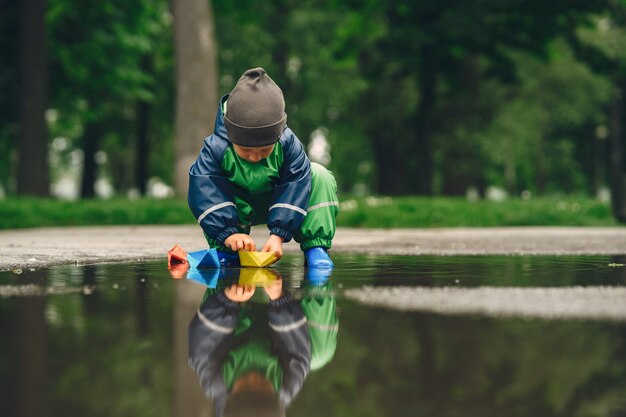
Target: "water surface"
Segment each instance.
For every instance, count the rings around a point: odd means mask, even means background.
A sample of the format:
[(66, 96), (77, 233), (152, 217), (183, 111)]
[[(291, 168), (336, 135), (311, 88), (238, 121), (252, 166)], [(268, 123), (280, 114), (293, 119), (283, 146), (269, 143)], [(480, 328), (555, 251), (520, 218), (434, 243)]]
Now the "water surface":
[[(626, 259), (617, 257), (412, 257), (335, 255), (336, 267), (328, 281), (305, 273), (300, 256), (286, 256), (274, 270), (296, 299), (327, 306), (339, 328), (326, 342), (325, 357), (316, 361), (316, 369), (305, 376), (303, 385), (286, 411), (289, 416), (626, 416), (626, 313), (617, 306), (614, 315), (593, 314), (593, 309), (626, 289)], [(0, 273), (0, 387), (0, 416), (213, 416), (213, 402), (202, 392), (198, 378), (188, 365), (188, 328), (206, 293), (206, 286), (184, 279), (172, 279), (164, 261), (138, 264), (54, 267), (49, 269)], [(495, 290), (499, 300), (521, 292), (521, 311), (490, 305), (487, 295), (481, 309), (452, 309), (486, 288)], [(568, 306), (569, 316), (540, 313), (553, 304)], [(417, 300), (439, 290), (445, 294), (434, 307)], [(253, 298), (255, 307), (266, 308), (267, 300), (259, 289)], [(238, 269), (223, 275), (237, 278)], [(579, 300), (571, 295), (579, 291), (585, 296)], [(547, 299), (535, 295), (544, 288)]]

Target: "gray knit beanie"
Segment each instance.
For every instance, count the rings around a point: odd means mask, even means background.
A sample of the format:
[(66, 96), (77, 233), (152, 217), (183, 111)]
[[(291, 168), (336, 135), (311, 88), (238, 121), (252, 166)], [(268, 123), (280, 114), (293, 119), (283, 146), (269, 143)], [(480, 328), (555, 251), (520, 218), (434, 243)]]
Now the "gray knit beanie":
[(267, 74), (265, 70), (259, 67), (245, 71), (228, 97), (226, 112), (224, 118), (228, 139), (233, 143), (248, 147), (258, 147), (270, 145), (276, 143), (280, 137), (285, 127), (287, 116), (285, 112), (285, 103), (282, 91)]

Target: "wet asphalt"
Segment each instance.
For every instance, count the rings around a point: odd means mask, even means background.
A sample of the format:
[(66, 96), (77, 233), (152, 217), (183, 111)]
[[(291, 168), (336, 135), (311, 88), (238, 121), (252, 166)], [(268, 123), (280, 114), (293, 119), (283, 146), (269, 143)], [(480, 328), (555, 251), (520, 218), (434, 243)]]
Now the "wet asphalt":
[[(359, 253), (377, 255), (626, 255), (626, 228), (616, 227), (515, 227), (509, 228), (393, 229), (368, 229), (338, 228), (331, 250), (340, 253)], [(126, 262), (165, 259), (168, 250), (177, 243), (188, 252), (207, 248), (206, 242), (199, 227), (191, 225), (177, 226), (131, 226), (44, 228), (0, 231), (0, 272), (20, 268), (39, 268), (56, 265)], [(258, 246), (262, 246), (269, 235), (267, 229), (261, 225), (253, 229), (252, 235)], [(284, 246), (285, 253), (295, 253), (299, 251), (298, 244), (292, 241)]]

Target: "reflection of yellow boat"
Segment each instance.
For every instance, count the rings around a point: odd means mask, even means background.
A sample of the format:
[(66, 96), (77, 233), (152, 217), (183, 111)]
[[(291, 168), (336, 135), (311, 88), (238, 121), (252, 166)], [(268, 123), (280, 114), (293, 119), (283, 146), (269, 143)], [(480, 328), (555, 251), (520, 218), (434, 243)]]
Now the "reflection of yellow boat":
[(272, 270), (263, 268), (242, 268), (240, 272), (238, 284), (241, 286), (254, 286), (261, 287), (269, 284), (277, 280), (278, 276)]
[(272, 264), (278, 260), (274, 253), (268, 252), (256, 252), (238, 251), (239, 255), (241, 266), (246, 267), (264, 267), (268, 266)]

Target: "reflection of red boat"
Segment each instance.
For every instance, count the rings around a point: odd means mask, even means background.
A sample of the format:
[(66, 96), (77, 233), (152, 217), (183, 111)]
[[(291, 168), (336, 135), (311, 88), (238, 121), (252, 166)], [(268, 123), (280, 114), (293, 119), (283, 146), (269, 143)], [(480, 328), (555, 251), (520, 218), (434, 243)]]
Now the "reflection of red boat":
[(187, 262), (183, 263), (169, 264), (168, 267), (171, 277), (175, 279), (180, 279), (185, 278), (186, 274), (189, 269), (189, 264)]

